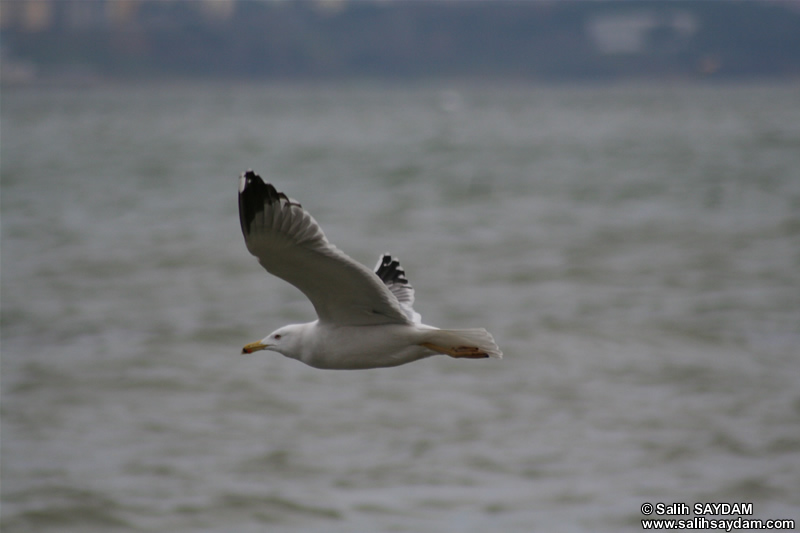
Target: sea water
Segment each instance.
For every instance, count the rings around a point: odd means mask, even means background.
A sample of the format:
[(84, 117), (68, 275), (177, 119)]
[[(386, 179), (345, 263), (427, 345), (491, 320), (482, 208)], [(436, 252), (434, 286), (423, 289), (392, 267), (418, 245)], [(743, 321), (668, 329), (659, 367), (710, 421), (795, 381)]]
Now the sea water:
[[(755, 519), (800, 518), (800, 91), (796, 85), (661, 85), (551, 86), (454, 83), (434, 85), (163, 85), (4, 89), (2, 97), (2, 522), (4, 532), (509, 532), (638, 531), (644, 503), (751, 502)], [(241, 356), (240, 348), (284, 324), (314, 319), (313, 308), (299, 291), (265, 272), (243, 246), (237, 211), (237, 177), (250, 167), (308, 208), (336, 246), (370, 267), (384, 251), (398, 256), (414, 288), (424, 322), (441, 327), (487, 327), (505, 353), (505, 360), (471, 361), (437, 357), (392, 369), (340, 372), (315, 370), (271, 352)]]

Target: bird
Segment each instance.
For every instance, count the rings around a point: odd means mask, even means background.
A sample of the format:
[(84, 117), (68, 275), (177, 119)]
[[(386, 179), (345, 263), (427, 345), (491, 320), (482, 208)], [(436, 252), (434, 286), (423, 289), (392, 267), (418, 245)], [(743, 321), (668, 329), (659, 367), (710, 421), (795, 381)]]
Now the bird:
[(459, 359), (502, 358), (503, 354), (490, 333), (484, 328), (460, 329), (441, 329), (422, 323), (420, 314), (413, 309), (415, 292), (398, 260), (388, 253), (382, 254), (373, 270), (352, 259), (328, 240), (316, 220), (296, 201), (266, 182), (251, 169), (240, 174), (238, 201), (241, 228), (247, 249), (268, 272), (295, 286), (311, 301), (318, 319), (305, 323), (284, 325), (260, 340), (244, 345), (241, 354), (249, 354), (263, 350), (273, 351), (317, 369), (348, 370), (393, 367), (440, 354)]

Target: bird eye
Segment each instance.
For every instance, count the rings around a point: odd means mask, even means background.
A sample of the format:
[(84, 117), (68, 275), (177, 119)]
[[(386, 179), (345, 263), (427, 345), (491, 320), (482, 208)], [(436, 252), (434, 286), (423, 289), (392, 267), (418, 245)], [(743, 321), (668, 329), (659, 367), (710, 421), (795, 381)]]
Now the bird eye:
[(274, 337), (274, 339), (278, 340), (281, 339), (282, 335), (278, 334), (275, 334)]

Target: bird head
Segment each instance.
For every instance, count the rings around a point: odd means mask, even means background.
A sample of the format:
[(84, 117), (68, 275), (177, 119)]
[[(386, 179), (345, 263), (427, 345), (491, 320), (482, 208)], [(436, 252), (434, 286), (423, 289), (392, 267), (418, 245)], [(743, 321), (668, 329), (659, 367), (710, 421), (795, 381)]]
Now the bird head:
[(278, 329), (271, 333), (266, 337), (258, 341), (245, 345), (242, 350), (242, 354), (248, 354), (262, 350), (268, 350), (278, 352), (287, 355), (298, 341), (298, 333), (296, 325), (289, 325)]

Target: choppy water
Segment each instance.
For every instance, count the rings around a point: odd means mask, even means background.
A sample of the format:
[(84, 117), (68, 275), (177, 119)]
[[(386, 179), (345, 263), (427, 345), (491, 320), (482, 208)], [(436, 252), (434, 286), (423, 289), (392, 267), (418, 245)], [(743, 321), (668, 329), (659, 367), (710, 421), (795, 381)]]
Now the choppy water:
[[(2, 521), (3, 531), (337, 532), (638, 531), (642, 502), (744, 501), (754, 503), (755, 518), (800, 518), (800, 91), (797, 86), (539, 87), (458, 86), (445, 93), (438, 87), (322, 86), (177, 86), (72, 90), (3, 90), (2, 101)], [(335, 244), (370, 266), (384, 250), (398, 255), (417, 291), (417, 308), (427, 323), (447, 327), (486, 326), (507, 354), (502, 362), (434, 358), (395, 369), (349, 372), (317, 371), (275, 354), (239, 355), (240, 347), (287, 322), (309, 320), (314, 310), (295, 289), (263, 272), (243, 246), (237, 217), (236, 177), (251, 166), (310, 209)]]

